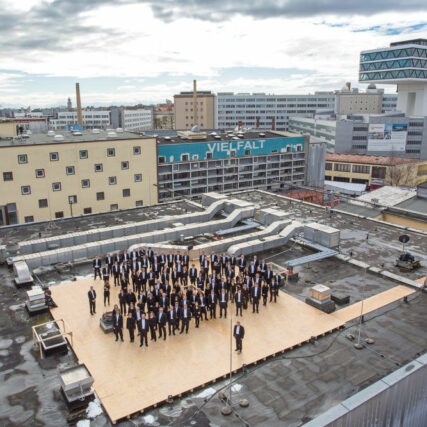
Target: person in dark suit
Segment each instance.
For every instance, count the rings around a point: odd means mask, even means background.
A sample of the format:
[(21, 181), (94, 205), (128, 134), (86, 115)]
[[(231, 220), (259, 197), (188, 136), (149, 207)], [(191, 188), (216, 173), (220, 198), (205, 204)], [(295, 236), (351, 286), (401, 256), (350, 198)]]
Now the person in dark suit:
[(109, 268), (110, 276), (112, 273), (112, 267), (114, 263), (114, 260), (112, 256), (110, 255), (112, 254), (108, 254), (105, 260), (105, 264), (107, 264)]
[(151, 340), (154, 340), (156, 343), (157, 338), (156, 337), (157, 324), (157, 320), (155, 316), (153, 311), (151, 311), (149, 315), (148, 323), (149, 325)]
[(120, 266), (117, 261), (115, 261), (112, 267), (112, 272), (114, 279), (114, 286), (116, 286), (120, 284)]
[(90, 314), (92, 315), (96, 313), (96, 292), (93, 287), (94, 286), (90, 286), (90, 290), (88, 292), (88, 296), (90, 308)]
[(256, 283), (252, 288), (251, 291), (250, 296), (251, 294), (251, 299), (253, 306), (253, 312), (254, 314), (256, 309), (256, 313), (259, 313), (259, 302), (261, 295), (261, 291)]
[(109, 306), (110, 304), (110, 287), (109, 280), (107, 280), (104, 284), (104, 306), (106, 306), (107, 301)]
[(110, 268), (108, 264), (105, 264), (105, 266), (102, 270), (102, 276), (105, 284), (108, 281), (111, 273)]
[(145, 344), (148, 348), (148, 341), (147, 339), (149, 327), (148, 321), (146, 318), (145, 313), (142, 313), (140, 323), (138, 328), (140, 332), (140, 347), (142, 347), (145, 340)]
[(235, 326), (234, 327), (234, 332), (233, 334), (235, 338), (236, 342), (236, 347), (235, 351), (239, 351), (239, 355), (242, 351), (242, 339), (243, 341), (245, 331), (243, 325), (242, 327), (239, 321), (237, 321)]
[(126, 328), (128, 329), (130, 338), (130, 342), (133, 343), (134, 341), (135, 322), (135, 318), (133, 317), (131, 312), (129, 312), (128, 315), (126, 322)]
[(195, 327), (198, 328), (199, 328), (199, 323), (201, 316), (201, 310), (197, 301), (196, 301), (194, 306), (193, 309), (193, 313), (195, 320)]
[(120, 307), (121, 312), (125, 315), (126, 315), (127, 303), (127, 298), (126, 294), (122, 288), (118, 296)]
[(270, 301), (271, 303), (273, 299), (274, 301), (274, 303), (276, 303), (279, 290), (278, 284), (275, 282), (274, 278), (273, 278), (270, 284)]
[(123, 318), (118, 309), (117, 307), (115, 311), (113, 314), (113, 327), (114, 333), (116, 338), (115, 341), (119, 341), (118, 340), (119, 335), (122, 342), (123, 340), (123, 331), (122, 333), (123, 325)]
[(201, 318), (203, 321), (203, 314), (205, 317), (206, 322), (208, 320), (207, 315), (207, 300), (206, 298), (200, 289), (199, 288), (197, 298), (199, 305), (201, 313)]
[(269, 290), (269, 286), (267, 282), (265, 281), (264, 281), (261, 288), (261, 292), (263, 300), (263, 306), (266, 306), (267, 302), (268, 294)]
[(179, 314), (177, 316), (175, 313), (174, 307), (172, 306), (171, 305), (167, 316), (168, 328), (168, 332), (170, 337), (171, 333), (172, 330), (173, 335), (175, 335), (175, 331), (177, 328), (177, 322)]
[(238, 260), (238, 262), (237, 262), (240, 273), (242, 273), (244, 270), (246, 266), (246, 260), (243, 254), (242, 254), (240, 258)]
[(167, 314), (163, 311), (163, 307), (159, 307), (159, 312), (157, 320), (159, 332), (159, 339), (162, 338), (163, 335), (164, 339), (165, 341), (166, 339), (166, 328)]
[(235, 295), (236, 313), (236, 315), (237, 317), (239, 312), (240, 312), (240, 316), (242, 316), (242, 309), (244, 301), (244, 297), (240, 288), (239, 288), (236, 294)]
[(216, 320), (216, 311), (217, 297), (214, 290), (212, 290), (211, 293), (208, 298), (208, 305), (210, 313), (210, 319), (215, 318)]
[(93, 261), (94, 277), (94, 279), (95, 281), (98, 275), (100, 279), (102, 279), (101, 274), (101, 261), (97, 255)]
[(224, 317), (227, 318), (227, 305), (228, 299), (227, 294), (225, 288), (223, 288), (219, 296), (220, 314), (220, 318), (222, 318), (222, 314), (224, 310)]
[(180, 334), (181, 334), (184, 332), (184, 328), (187, 335), (188, 334), (189, 324), (189, 323), (191, 319), (191, 310), (186, 306), (188, 305), (184, 305), (181, 312), (181, 324), (182, 322)]

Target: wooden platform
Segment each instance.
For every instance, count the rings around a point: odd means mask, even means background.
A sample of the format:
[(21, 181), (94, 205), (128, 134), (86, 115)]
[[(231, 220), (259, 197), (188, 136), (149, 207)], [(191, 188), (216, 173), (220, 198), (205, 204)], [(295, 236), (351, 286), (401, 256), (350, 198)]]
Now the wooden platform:
[[(103, 282), (98, 279), (94, 284), (97, 294), (97, 315), (90, 316), (87, 293), (93, 282), (91, 278), (51, 287), (52, 297), (59, 307), (51, 310), (54, 319), (65, 318), (73, 332), (74, 342), (73, 348), (80, 362), (85, 363), (95, 380), (94, 387), (108, 415), (113, 422), (166, 401), (169, 395), (179, 396), (223, 377), (229, 372), (230, 318), (204, 321), (197, 330), (192, 320), (188, 334), (168, 337), (166, 341), (149, 342), (149, 348), (139, 347), (139, 342), (130, 343), (128, 332), (124, 330), (125, 343), (115, 342), (113, 334), (104, 334), (99, 326), (99, 318), (104, 311), (103, 302)], [(360, 315), (358, 303), (328, 315), (287, 294), (280, 292), (278, 303), (260, 307), (260, 314), (254, 314), (248, 309), (241, 320), (246, 332), (242, 354), (233, 353), (233, 371), (240, 369), (243, 364), (250, 365), (306, 342), (313, 336), (320, 337), (341, 327), (348, 321)], [(415, 291), (401, 286), (396, 287), (366, 300), (364, 312), (368, 312), (402, 298)], [(117, 301), (118, 289), (113, 287), (110, 310)]]

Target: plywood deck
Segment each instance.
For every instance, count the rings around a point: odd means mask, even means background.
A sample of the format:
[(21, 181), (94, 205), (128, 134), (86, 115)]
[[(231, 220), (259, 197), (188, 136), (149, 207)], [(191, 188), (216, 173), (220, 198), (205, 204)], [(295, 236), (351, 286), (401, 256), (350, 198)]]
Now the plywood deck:
[[(85, 279), (52, 287), (52, 296), (58, 307), (50, 311), (55, 319), (64, 318), (73, 332), (74, 350), (80, 362), (85, 363), (95, 380), (94, 387), (106, 411), (113, 422), (162, 402), (170, 395), (178, 396), (226, 375), (229, 371), (230, 319), (219, 319), (202, 322), (198, 330), (191, 321), (189, 333), (170, 337), (165, 341), (149, 342), (149, 347), (139, 347), (138, 336), (135, 343), (130, 343), (128, 333), (124, 328), (124, 342), (115, 342), (114, 334), (104, 334), (99, 326), (99, 318), (104, 311), (103, 302), (103, 282), (98, 279), (94, 284), (97, 295), (97, 315), (90, 316), (87, 293), (94, 279)], [(241, 321), (246, 330), (242, 354), (233, 353), (232, 367), (233, 371), (295, 346), (305, 342), (313, 336), (318, 337), (341, 327), (348, 321), (360, 315), (358, 303), (328, 315), (281, 291), (277, 304), (269, 304), (265, 307), (260, 306), (260, 314), (252, 314), (251, 309), (244, 311)], [(397, 300), (413, 292), (401, 285), (366, 301), (366, 312)], [(116, 302), (119, 288), (112, 287), (110, 311)]]

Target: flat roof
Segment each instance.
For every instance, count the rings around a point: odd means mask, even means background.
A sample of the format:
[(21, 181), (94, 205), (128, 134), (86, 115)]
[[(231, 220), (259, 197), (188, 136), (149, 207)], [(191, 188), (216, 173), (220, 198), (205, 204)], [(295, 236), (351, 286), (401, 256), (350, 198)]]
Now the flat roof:
[(37, 145), (56, 144), (83, 142), (110, 141), (135, 139), (150, 139), (151, 137), (132, 132), (125, 131), (123, 132), (117, 132), (114, 130), (110, 130), (116, 133), (116, 137), (108, 137), (107, 134), (111, 131), (101, 130), (100, 133), (94, 133), (90, 131), (80, 131), (80, 135), (74, 135), (73, 132), (58, 131), (54, 134), (63, 136), (65, 140), (59, 141), (55, 140), (53, 136), (49, 136), (46, 134), (33, 134), (20, 137), (20, 136), (12, 138), (0, 138), (0, 147)]
[(379, 156), (367, 155), (345, 154), (331, 154), (326, 154), (326, 161), (336, 162), (353, 163), (376, 165), (390, 166), (404, 164), (418, 163), (423, 162), (418, 159), (402, 158), (397, 157)]

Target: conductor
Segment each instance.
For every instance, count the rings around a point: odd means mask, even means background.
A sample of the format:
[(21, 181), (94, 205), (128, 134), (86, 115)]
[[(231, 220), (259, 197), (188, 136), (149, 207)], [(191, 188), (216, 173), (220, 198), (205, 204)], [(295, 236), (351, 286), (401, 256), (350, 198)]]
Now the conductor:
[(236, 347), (235, 351), (239, 351), (239, 355), (242, 351), (242, 341), (244, 337), (244, 327), (242, 326), (241, 325), (239, 321), (237, 321), (235, 326), (234, 327), (234, 332), (233, 334), (235, 338), (236, 342)]

